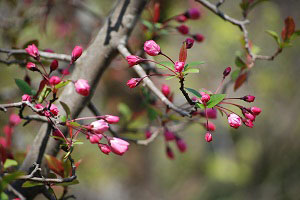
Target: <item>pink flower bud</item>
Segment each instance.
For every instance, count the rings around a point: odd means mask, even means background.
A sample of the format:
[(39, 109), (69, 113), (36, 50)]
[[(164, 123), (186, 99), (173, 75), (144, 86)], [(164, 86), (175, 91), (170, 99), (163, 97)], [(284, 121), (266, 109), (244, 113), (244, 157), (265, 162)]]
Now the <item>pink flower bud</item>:
[(31, 102), (31, 100), (32, 100), (30, 95), (26, 94), (25, 93), (22, 97), (22, 101), (27, 101)]
[(176, 140), (176, 144), (180, 152), (182, 152), (182, 153), (186, 151), (187, 147), (187, 146), (184, 140), (180, 138), (179, 138), (177, 139)]
[(53, 60), (51, 64), (50, 63), (50, 68), (51, 72), (56, 70), (58, 67), (58, 61), (57, 60)]
[(209, 131), (215, 131), (216, 129), (216, 127), (214, 123), (210, 122), (208, 122), (208, 126), (207, 127), (207, 123), (206, 123), (201, 124)]
[(65, 75), (65, 76), (70, 74), (69, 70), (66, 68), (67, 69), (60, 70), (60, 73), (64, 75)]
[(145, 42), (144, 45), (144, 50), (147, 54), (151, 56), (155, 56), (157, 55), (161, 52), (160, 47), (159, 45), (154, 42), (156, 41), (150, 40), (149, 40)]
[(13, 129), (10, 125), (5, 125), (3, 128), (3, 132), (5, 133), (6, 137), (10, 137), (12, 135)]
[(248, 119), (243, 119), (243, 123), (248, 127), (253, 128), (254, 125), (252, 120)]
[(164, 133), (165, 140), (168, 141), (175, 140), (176, 139), (175, 134), (167, 129), (166, 129)]
[(191, 8), (187, 11), (186, 16), (191, 19), (192, 19), (196, 20), (194, 19), (199, 19), (201, 15), (200, 11), (198, 10), (200, 9), (195, 8)]
[(229, 75), (231, 71), (231, 67), (227, 67), (224, 71), (223, 74), (224, 78)]
[(37, 109), (43, 109), (44, 108), (42, 104), (36, 104), (34, 107)]
[[(59, 129), (54, 129), (52, 133), (52, 136), (63, 138), (63, 136), (61, 132), (62, 131), (57, 130)], [(57, 139), (55, 138), (55, 140), (59, 140)]]
[(208, 132), (205, 134), (205, 138), (206, 142), (211, 142), (212, 140), (212, 134)]
[(233, 113), (231, 113), (228, 117), (228, 122), (230, 126), (234, 128), (239, 128), (237, 127), (241, 126), (242, 121), (240, 117), (237, 115)]
[(102, 120), (99, 120), (95, 121), (90, 124), (92, 128), (91, 129), (94, 133), (99, 134), (101, 134), (108, 130), (109, 126), (107, 122), (101, 119)]
[(55, 53), (54, 50), (53, 50), (49, 48), (43, 50), (46, 52), (51, 53)]
[(144, 61), (144, 59), (139, 57), (140, 56), (131, 55), (129, 56), (127, 56), (126, 59), (130, 67), (131, 67)]
[(179, 32), (184, 35), (188, 34), (189, 32), (189, 27), (183, 24), (175, 28), (179, 31), (177, 32)]
[(111, 149), (109, 145), (105, 144), (103, 144), (99, 143), (98, 146), (101, 151), (105, 154), (108, 155), (111, 151)]
[(130, 144), (126, 141), (119, 138), (112, 137), (114, 138), (109, 141), (110, 143), (111, 148), (112, 152), (118, 155), (122, 155), (127, 151)]
[(246, 111), (247, 112), (243, 112), (243, 113), (245, 117), (246, 118), (252, 121), (255, 121), (256, 116)]
[(168, 85), (164, 84), (163, 84), (161, 88), (162, 93), (167, 97), (169, 96), (170, 92), (170, 87)]
[(109, 115), (105, 115), (104, 118), (104, 120), (110, 124), (113, 124), (118, 123), (120, 118), (117, 116)]
[(185, 40), (186, 46), (187, 50), (188, 49), (192, 48), (194, 43), (194, 39), (190, 38), (188, 38)]
[[(3, 148), (7, 148), (9, 145), (7, 143), (6, 139), (4, 137), (0, 137), (0, 148), (2, 145)], [(1, 148), (0, 149), (3, 150)]]
[(182, 23), (186, 21), (188, 18), (184, 15), (178, 15), (180, 16), (176, 16), (175, 20), (178, 22)]
[(76, 61), (82, 54), (83, 49), (82, 48), (81, 46), (75, 46), (72, 52), (72, 56), (71, 57), (72, 63)]
[(150, 138), (152, 134), (150, 130), (147, 130), (145, 133), (146, 140), (147, 139), (149, 139)]
[[(217, 110), (212, 108), (208, 108), (206, 109), (207, 115), (207, 117), (210, 119), (216, 119), (217, 117)], [(200, 114), (202, 117), (206, 117), (206, 115), (205, 111), (201, 111)]]
[(168, 145), (166, 148), (166, 153), (168, 158), (172, 160), (175, 158), (174, 155), (174, 154), (172, 150)]
[(30, 70), (31, 71), (38, 71), (38, 69), (34, 63), (30, 62), (28, 62), (26, 66), (26, 68)]
[(13, 126), (14, 126), (18, 125), (21, 121), (21, 117), (20, 119), (19, 115), (13, 114), (11, 114), (9, 119), (9, 123)]
[(88, 96), (90, 92), (90, 87), (87, 80), (81, 79), (80, 79), (76, 81), (75, 84), (75, 89), (77, 93), (84, 96)]
[(251, 107), (250, 109), (253, 114), (255, 115), (259, 115), (261, 113), (261, 109), (257, 107)]
[(139, 82), (140, 84), (141, 78), (131, 78), (131, 79), (127, 81), (127, 86), (130, 88), (136, 88), (134, 87), (138, 86)]
[(206, 104), (210, 99), (210, 95), (203, 92), (202, 94), (201, 92), (202, 97), (201, 98), (202, 103)]
[(255, 98), (255, 96), (249, 95), (242, 97), (243, 100), (247, 102), (254, 102)]
[(193, 34), (193, 38), (198, 42), (200, 42), (204, 41), (205, 38), (204, 37), (202, 34), (195, 34), (194, 36)]
[(175, 64), (175, 71), (181, 73), (184, 69), (184, 68), (185, 63), (184, 62), (176, 61)]
[(34, 45), (36, 44), (31, 44), (33, 45), (28, 45), (27, 49), (26, 47), (25, 49), (27, 53), (31, 56), (36, 59), (39, 59), (39, 55), (40, 56), (38, 48)]
[(49, 83), (52, 85), (56, 85), (61, 82), (61, 81), (60, 77), (57, 76), (53, 76), (49, 79)]
[[(59, 111), (56, 105), (52, 104), (51, 104), (50, 108), (50, 112), (55, 116), (57, 116), (59, 112)], [(47, 106), (48, 108), (48, 105)]]
[(100, 134), (94, 134), (90, 136), (89, 139), (92, 144), (94, 144), (99, 143), (103, 136)]

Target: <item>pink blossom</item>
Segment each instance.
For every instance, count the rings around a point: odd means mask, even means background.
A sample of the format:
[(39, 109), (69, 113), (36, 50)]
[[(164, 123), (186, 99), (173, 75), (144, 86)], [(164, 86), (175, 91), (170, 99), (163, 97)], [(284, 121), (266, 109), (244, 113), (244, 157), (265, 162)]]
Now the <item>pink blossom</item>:
[(179, 31), (177, 32), (179, 32), (184, 35), (188, 34), (189, 32), (189, 27), (183, 24), (175, 28)]
[(253, 128), (254, 125), (252, 120), (248, 119), (243, 119), (243, 123), (248, 127)]
[(200, 9), (194, 8), (190, 8), (187, 12), (187, 14), (186, 14), (188, 18), (193, 19), (199, 19), (201, 15), (200, 11), (198, 10)]
[[(217, 117), (217, 113), (216, 109), (211, 108), (207, 108), (206, 111), (207, 113), (207, 117), (210, 119), (216, 119)], [(202, 117), (206, 117), (206, 115), (205, 111), (201, 111), (200, 114)]]
[(127, 86), (130, 88), (134, 88), (140, 83), (141, 79), (142, 78), (131, 78), (131, 79), (127, 81)]
[(192, 48), (194, 43), (194, 39), (190, 38), (188, 38), (185, 40), (186, 46), (187, 50), (188, 49)]
[(70, 74), (69, 70), (67, 68), (60, 71), (60, 73), (64, 75), (65, 75), (65, 76)]
[(144, 59), (139, 57), (140, 56), (131, 55), (129, 56), (127, 56), (126, 59), (128, 63), (130, 66), (131, 67), (142, 62), (143, 62)]
[(177, 72), (181, 73), (184, 69), (185, 62), (184, 64), (184, 62), (176, 61), (175, 64), (175, 68), (176, 72)]
[(250, 110), (254, 115), (259, 115), (261, 113), (261, 109), (257, 107), (251, 107)]
[(30, 62), (28, 62), (26, 66), (26, 68), (32, 71), (37, 71), (38, 69), (35, 64), (36, 63)]
[(56, 85), (61, 82), (61, 81), (60, 77), (57, 76), (53, 76), (49, 79), (49, 83), (52, 85)]
[(170, 87), (168, 85), (164, 84), (163, 84), (161, 88), (162, 93), (167, 97), (169, 96), (170, 92)]
[(11, 136), (13, 132), (13, 128), (9, 125), (5, 125), (3, 128), (3, 132), (5, 133), (6, 137), (11, 137)]
[(187, 148), (187, 146), (184, 140), (180, 138), (179, 138), (177, 139), (176, 140), (176, 144), (180, 152), (185, 152)]
[(180, 15), (178, 16), (174, 19), (178, 22), (182, 23), (186, 21), (187, 19), (188, 18), (184, 15)]
[(200, 42), (204, 41), (205, 38), (204, 37), (202, 34), (195, 34), (194, 36), (193, 34), (193, 38), (198, 42)]
[(147, 139), (149, 139), (151, 137), (152, 133), (150, 130), (147, 130), (145, 133), (146, 140)]
[(119, 138), (113, 137), (114, 138), (109, 141), (110, 143), (111, 149), (113, 152), (114, 153), (118, 155), (122, 155), (128, 150), (129, 144), (128, 142)]
[(42, 104), (36, 104), (34, 107), (37, 109), (43, 109), (44, 108)]
[(82, 48), (81, 46), (75, 46), (72, 52), (72, 54), (71, 58), (72, 62), (71, 63), (75, 62), (82, 54), (83, 49)]
[(22, 97), (22, 101), (27, 101), (31, 102), (31, 100), (32, 100), (30, 95), (26, 94), (25, 93)]
[(224, 70), (223, 75), (224, 78), (229, 75), (231, 71), (231, 67), (228, 67)]
[(145, 42), (144, 45), (144, 50), (147, 54), (151, 56), (155, 56), (159, 54), (161, 51), (160, 47), (156, 42), (152, 40), (149, 40)]
[(104, 120), (110, 124), (114, 124), (119, 122), (120, 118), (117, 116), (109, 115), (105, 115), (104, 118)]
[(175, 134), (167, 129), (166, 129), (164, 133), (165, 140), (168, 141), (175, 140)]
[(240, 127), (242, 122), (241, 118), (237, 115), (233, 113), (231, 113), (228, 117), (228, 122), (231, 127), (236, 128)]
[(19, 124), (20, 122), (21, 124), (21, 117), (20, 119), (19, 115), (13, 113), (13, 114), (10, 115), (9, 122), (12, 126), (15, 126)]
[(252, 121), (255, 121), (256, 116), (248, 112), (244, 112), (246, 113), (243, 113), (245, 117), (246, 118)]
[(90, 124), (94, 133), (99, 134), (101, 134), (108, 130), (109, 126), (107, 122), (101, 119), (102, 120), (99, 120), (95, 121)]
[(203, 126), (209, 131), (215, 131), (216, 129), (216, 127), (214, 123), (210, 122), (208, 122), (208, 126), (207, 127), (207, 123), (203, 123)]
[(58, 61), (57, 60), (53, 60), (50, 65), (50, 68), (51, 72), (56, 70), (58, 67)]
[(8, 146), (6, 139), (4, 137), (0, 137), (0, 144), (3, 148), (7, 148)]
[(203, 95), (202, 96), (201, 99), (202, 103), (206, 104), (210, 99), (210, 95), (203, 92), (199, 94)]
[(98, 146), (101, 151), (105, 154), (108, 155), (111, 151), (111, 149), (109, 145), (105, 144), (103, 144), (99, 143)]
[(242, 99), (247, 102), (254, 102), (255, 98), (255, 96), (251, 95), (246, 95), (248, 96), (244, 96)]
[(173, 160), (175, 158), (174, 155), (173, 151), (172, 150), (168, 145), (166, 148), (166, 153), (169, 159)]
[[(57, 116), (59, 112), (59, 111), (56, 105), (52, 104), (51, 104), (50, 108), (50, 112), (55, 116)], [(48, 107), (48, 106), (47, 105), (47, 107)]]
[(80, 79), (76, 81), (75, 84), (75, 89), (77, 93), (84, 96), (88, 96), (90, 92), (90, 87), (87, 80), (81, 79)]
[(205, 134), (205, 138), (206, 142), (211, 142), (212, 140), (212, 134), (208, 132)]
[(27, 53), (31, 56), (36, 59), (39, 59), (39, 55), (40, 56), (38, 48), (34, 45), (36, 44), (31, 44), (33, 45), (28, 45), (27, 49), (26, 47), (25, 49)]
[(90, 135), (89, 139), (92, 144), (94, 144), (99, 143), (103, 136), (101, 135), (103, 134), (93, 134), (91, 135)]

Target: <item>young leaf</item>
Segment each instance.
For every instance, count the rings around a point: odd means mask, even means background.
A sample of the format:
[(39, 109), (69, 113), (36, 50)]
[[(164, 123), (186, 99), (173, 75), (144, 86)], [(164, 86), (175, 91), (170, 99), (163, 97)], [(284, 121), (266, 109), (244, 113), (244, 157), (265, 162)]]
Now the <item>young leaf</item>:
[(81, 125), (79, 123), (75, 122), (71, 122), (69, 123), (71, 126), (80, 127)]
[(38, 186), (41, 185), (45, 185), (42, 183), (31, 181), (27, 181), (23, 183), (21, 187), (25, 188)]
[(206, 63), (203, 61), (194, 61), (196, 62), (192, 62), (187, 64), (188, 66), (187, 65), (188, 68), (192, 67), (196, 67), (200, 65)]
[(4, 166), (4, 169), (6, 169), (13, 166), (17, 166), (19, 164), (14, 160), (10, 159), (6, 159), (6, 160), (3, 166)]
[(44, 101), (51, 92), (52, 91), (51, 88), (50, 88), (47, 86), (45, 86), (41, 92), (38, 98), (38, 102), (41, 103)]
[(240, 69), (236, 69), (236, 70), (232, 72), (231, 77), (231, 78), (234, 82), (238, 77), (241, 70)]
[(245, 74), (240, 74), (238, 78), (236, 79), (234, 87), (234, 91), (235, 91), (240, 87), (241, 87), (243, 83), (247, 80), (247, 73), (243, 73)]
[(28, 84), (28, 83), (23, 80), (19, 79), (15, 79), (15, 82), (16, 84), (19, 88), (24, 94), (33, 95), (32, 90), (32, 89)]
[(183, 74), (194, 73), (198, 73), (201, 71), (199, 69), (193, 68), (192, 69), (188, 69), (183, 72)]
[(179, 59), (180, 62), (186, 62), (187, 56), (186, 42), (184, 42), (180, 50)]
[(60, 121), (64, 123), (65, 121), (66, 123), (67, 117), (65, 115), (61, 115), (63, 116), (60, 116)]
[(149, 106), (147, 109), (148, 117), (150, 121), (152, 121), (156, 119), (158, 114), (157, 114), (156, 110), (152, 108)]
[(144, 20), (142, 20), (143, 25), (145, 26), (150, 30), (154, 29), (153, 28), (153, 25), (150, 21)]
[(160, 3), (158, 2), (157, 1), (154, 5), (154, 11), (153, 22), (158, 22), (160, 17)]
[[(157, 67), (161, 69), (167, 69), (165, 66), (169, 67), (170, 68), (174, 70), (175, 70), (174, 65), (172, 62), (165, 61), (161, 61), (163, 62), (160, 62), (160, 64), (156, 64)], [(164, 66), (162, 65), (166, 65)]]
[(71, 113), (69, 106), (65, 103), (61, 101), (60, 102), (60, 103), (65, 111), (67, 116), (68, 119)]
[(285, 26), (283, 30), (282, 31), (281, 36), (283, 40), (284, 41), (288, 40), (293, 34), (295, 31), (295, 23), (292, 17), (287, 17), (285, 20)]
[(226, 96), (226, 94), (213, 94), (212, 96), (211, 94), (210, 101), (207, 102), (207, 108), (212, 108), (222, 101)]
[(67, 85), (72, 81), (68, 80), (65, 80), (67, 81), (63, 81), (56, 85), (55, 86), (56, 89), (58, 89)]
[(277, 44), (280, 45), (281, 41), (280, 43), (280, 39), (278, 35), (275, 31), (269, 30), (267, 30), (266, 33), (267, 33), (274, 38)]
[(178, 76), (173, 75), (175, 76), (169, 76), (164, 79), (166, 80), (170, 80), (177, 77)]
[(197, 108), (204, 109), (205, 108), (203, 104), (199, 103), (197, 103), (195, 104)]
[(64, 168), (62, 162), (55, 157), (50, 155), (47, 155), (46, 153), (45, 157), (49, 168), (54, 172), (59, 175), (63, 177), (64, 175)]
[(237, 67), (242, 68), (246, 67), (246, 65), (244, 61), (238, 56), (237, 56), (235, 60), (235, 63)]
[(203, 97), (202, 96), (199, 92), (191, 88), (185, 88), (186, 90), (194, 95), (199, 98)]
[(126, 104), (122, 103), (121, 102), (118, 106), (118, 109), (121, 114), (125, 117), (126, 121), (129, 121), (131, 119), (132, 113), (130, 109)]

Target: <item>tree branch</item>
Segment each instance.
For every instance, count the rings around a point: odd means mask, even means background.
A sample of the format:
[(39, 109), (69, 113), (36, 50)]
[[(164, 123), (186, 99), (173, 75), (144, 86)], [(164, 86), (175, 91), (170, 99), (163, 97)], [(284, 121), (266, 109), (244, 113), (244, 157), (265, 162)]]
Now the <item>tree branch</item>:
[[(190, 114), (187, 112), (177, 107), (165, 97), (162, 93), (154, 84), (151, 80), (151, 79), (147, 77), (143, 79), (143, 81), (148, 88), (165, 104), (171, 109), (183, 116), (187, 116), (190, 117)], [(129, 56), (131, 54), (124, 44), (120, 44), (118, 47), (119, 52), (125, 57)], [(147, 75), (143, 69), (140, 65), (137, 65), (133, 66), (133, 68), (140, 77), (144, 77)]]

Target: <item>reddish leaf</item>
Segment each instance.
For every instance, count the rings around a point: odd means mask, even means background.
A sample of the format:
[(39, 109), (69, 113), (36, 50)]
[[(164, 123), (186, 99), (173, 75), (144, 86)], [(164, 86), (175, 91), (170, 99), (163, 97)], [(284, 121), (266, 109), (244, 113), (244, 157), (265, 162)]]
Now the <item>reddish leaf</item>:
[(54, 172), (61, 176), (62, 177), (64, 177), (64, 167), (62, 162), (55, 157), (54, 157), (50, 155), (45, 155), (46, 160), (49, 168)]
[(48, 82), (47, 80), (43, 79), (40, 83), (39, 88), (36, 94), (35, 99), (43, 89)]
[(285, 26), (283, 30), (282, 31), (281, 35), (283, 40), (285, 41), (289, 39), (295, 31), (295, 23), (292, 17), (287, 17), (285, 20)]
[(234, 91), (235, 91), (242, 86), (245, 81), (247, 80), (247, 75), (249, 74), (245, 73), (244, 74), (240, 74), (238, 78), (236, 79), (234, 87)]
[(154, 23), (158, 22), (160, 15), (160, 3), (156, 2), (154, 6), (154, 12), (153, 21)]
[(186, 43), (184, 42), (180, 50), (179, 59), (180, 62), (186, 62), (187, 56), (187, 54)]

